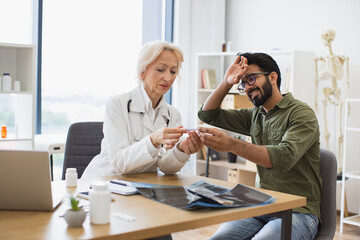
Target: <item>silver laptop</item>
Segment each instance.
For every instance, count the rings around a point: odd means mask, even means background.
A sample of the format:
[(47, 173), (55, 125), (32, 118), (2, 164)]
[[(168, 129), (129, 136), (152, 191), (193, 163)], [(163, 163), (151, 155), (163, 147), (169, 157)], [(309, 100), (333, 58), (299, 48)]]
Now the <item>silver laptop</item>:
[(65, 195), (66, 191), (64, 186), (64, 191), (53, 193), (52, 192), (50, 173), (49, 153), (40, 151), (26, 151), (0, 150), (0, 209), (5, 210), (22, 210), (45, 211), (52, 211), (57, 207)]

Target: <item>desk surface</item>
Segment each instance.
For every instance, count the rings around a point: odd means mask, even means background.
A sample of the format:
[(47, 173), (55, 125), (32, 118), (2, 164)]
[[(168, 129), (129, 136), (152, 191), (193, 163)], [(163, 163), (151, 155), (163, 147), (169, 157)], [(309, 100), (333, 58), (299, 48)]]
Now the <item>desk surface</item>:
[[(260, 190), (273, 196), (277, 200), (271, 204), (262, 206), (215, 210), (211, 210), (205, 209), (193, 211), (188, 211), (182, 210), (151, 200), (140, 195), (124, 196), (113, 194), (115, 201), (111, 203), (111, 211), (112, 215), (110, 224), (102, 225), (94, 225), (90, 224), (90, 219), (88, 214), (82, 228), (68, 228), (65, 220), (61, 217), (69, 207), (67, 203), (67, 199), (53, 212), (15, 211), (0, 211), (0, 239), (93, 239), (97, 238), (108, 239), (139, 239), (148, 238), (211, 225), (233, 220), (292, 209), (306, 204), (306, 198), (267, 190)], [(131, 181), (171, 185), (190, 185), (200, 180), (204, 180), (219, 185), (230, 187), (236, 186), (232, 183), (188, 174), (180, 173), (173, 175), (165, 175), (161, 173), (142, 173), (144, 174), (126, 175), (117, 176), (120, 178)], [(88, 190), (89, 182), (79, 182), (77, 189), (71, 188), (66, 188), (64, 182), (56, 182), (55, 189), (62, 190), (66, 189), (68, 193), (76, 191)], [(136, 219), (131, 222), (114, 216), (114, 213), (125, 214)], [(83, 203), (88, 204), (85, 199)], [(115, 176), (108, 179), (117, 178)]]

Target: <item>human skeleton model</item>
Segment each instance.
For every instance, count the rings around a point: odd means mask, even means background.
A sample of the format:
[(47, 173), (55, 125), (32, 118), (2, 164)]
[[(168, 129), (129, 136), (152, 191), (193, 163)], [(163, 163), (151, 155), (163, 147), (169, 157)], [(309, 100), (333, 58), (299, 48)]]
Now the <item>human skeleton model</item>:
[[(338, 116), (339, 120), (339, 136), (337, 140), (338, 154), (337, 159), (339, 159), (338, 168), (338, 173), (342, 172), (341, 168), (342, 164), (341, 154), (343, 141), (342, 120), (342, 116), (343, 102), (340, 97), (341, 95), (341, 91), (338, 87), (337, 82), (343, 79), (343, 72), (344, 63), (346, 63), (347, 77), (346, 81), (347, 89), (349, 89), (349, 69), (348, 64), (349, 58), (345, 56), (334, 55), (332, 50), (331, 43), (335, 37), (335, 31), (330, 29), (323, 32), (322, 37), (325, 46), (329, 47), (329, 55), (325, 57), (316, 57), (315, 60), (316, 71), (315, 86), (315, 110), (318, 114), (318, 88), (319, 80), (324, 80), (331, 79), (331, 87), (323, 87), (323, 95), (324, 97), (322, 101), (324, 110), (324, 137), (326, 141), (326, 148), (329, 149), (329, 143), (330, 133), (328, 129), (327, 122), (327, 113), (326, 115), (327, 106), (332, 104), (338, 108), (339, 112)], [(321, 73), (318, 78), (318, 64), (320, 64)]]

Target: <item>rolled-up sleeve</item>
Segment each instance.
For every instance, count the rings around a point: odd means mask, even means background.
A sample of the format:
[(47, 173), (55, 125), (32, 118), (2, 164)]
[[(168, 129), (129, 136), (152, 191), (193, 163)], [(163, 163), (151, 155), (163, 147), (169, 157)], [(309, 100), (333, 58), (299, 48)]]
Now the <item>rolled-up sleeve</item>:
[(219, 108), (203, 111), (202, 106), (198, 113), (199, 119), (208, 124), (224, 129), (242, 134), (249, 135), (250, 125), (251, 127), (252, 112), (253, 110), (251, 108), (234, 110), (232, 109), (223, 109)]

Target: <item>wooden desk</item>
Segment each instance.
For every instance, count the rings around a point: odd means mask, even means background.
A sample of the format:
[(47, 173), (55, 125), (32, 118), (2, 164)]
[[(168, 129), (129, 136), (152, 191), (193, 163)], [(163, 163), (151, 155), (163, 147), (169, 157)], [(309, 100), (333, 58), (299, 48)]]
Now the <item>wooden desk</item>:
[[(125, 196), (117, 195), (113, 194), (115, 202), (111, 203), (111, 220), (110, 224), (102, 225), (92, 225), (88, 215), (85, 221), (82, 228), (68, 228), (65, 220), (61, 217), (68, 208), (68, 203), (63, 203), (53, 212), (11, 211), (0, 211), (0, 239), (52, 239), (128, 239), (141, 239), (164, 235), (172, 233), (211, 225), (233, 220), (271, 213), (278, 212), (285, 218), (284, 224), (287, 223), (291, 234), (291, 209), (302, 206), (306, 204), (306, 198), (267, 190), (262, 190), (277, 199), (273, 204), (261, 206), (216, 210), (210, 210), (206, 209), (193, 211), (186, 211), (162, 204), (139, 195)], [(161, 173), (146, 173), (142, 174), (117, 176), (120, 178), (131, 181), (171, 185), (189, 185), (200, 180), (204, 180), (219, 185), (230, 187), (236, 186), (232, 183), (188, 174), (180, 173), (173, 175), (165, 175)], [(67, 188), (68, 192), (88, 190), (89, 182), (79, 182), (77, 189), (71, 188)], [(121, 213), (135, 218), (135, 221), (127, 221), (113, 215), (115, 213)], [(56, 189), (65, 190), (65, 182), (57, 182)], [(115, 176), (108, 179), (117, 178)]]

